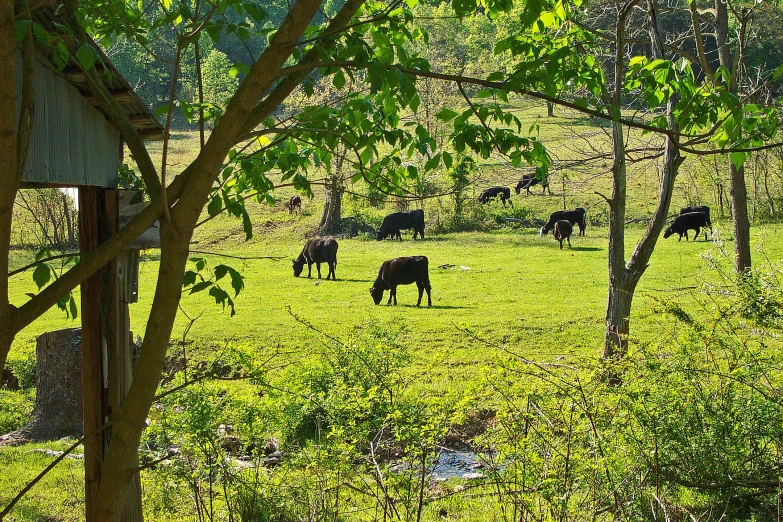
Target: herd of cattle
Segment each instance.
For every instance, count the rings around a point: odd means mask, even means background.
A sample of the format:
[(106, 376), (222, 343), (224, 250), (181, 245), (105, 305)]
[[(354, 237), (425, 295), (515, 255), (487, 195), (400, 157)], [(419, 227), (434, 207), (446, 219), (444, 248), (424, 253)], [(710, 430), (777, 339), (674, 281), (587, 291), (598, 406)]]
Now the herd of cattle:
[[(375, 305), (379, 305), (386, 290), (390, 292), (387, 304), (397, 304), (396, 286), (416, 283), (418, 290), (417, 306), (420, 306), (424, 290), (427, 294), (429, 307), (432, 303), (428, 269), (428, 258), (424, 256), (397, 257), (383, 262), (370, 292)], [(307, 263), (309, 279), (313, 263), (317, 268), (318, 278), (321, 278), (321, 263), (326, 263), (329, 270), (326, 278), (336, 280), (338, 242), (332, 237), (311, 239), (307, 241), (298, 258), (293, 260), (294, 276), (299, 277)], [(562, 250), (564, 240), (571, 248), (570, 239), (575, 224), (579, 227), (579, 235), (584, 236), (586, 227), (586, 212), (584, 208), (578, 207), (572, 210), (554, 211), (540, 231), (540, 238), (552, 231)], [(376, 237), (377, 242), (387, 238), (402, 240), (400, 230), (413, 229), (413, 239), (424, 239), (424, 210), (419, 209), (411, 211), (395, 212), (385, 217)], [(695, 230), (694, 241), (703, 229), (707, 241), (707, 227), (712, 232), (709, 206), (693, 206), (683, 208), (663, 234), (664, 239), (678, 233), (680, 242), (683, 235), (688, 239), (688, 230)], [(477, 201), (485, 203), (499, 196), (504, 206), (506, 199), (510, 200), (510, 190), (506, 187), (492, 187), (483, 191)], [(533, 175), (525, 175), (516, 186), (516, 194), (541, 182)], [(295, 195), (285, 207), (292, 213), (296, 207), (301, 209), (301, 199)], [(543, 188), (549, 185), (543, 180)]]

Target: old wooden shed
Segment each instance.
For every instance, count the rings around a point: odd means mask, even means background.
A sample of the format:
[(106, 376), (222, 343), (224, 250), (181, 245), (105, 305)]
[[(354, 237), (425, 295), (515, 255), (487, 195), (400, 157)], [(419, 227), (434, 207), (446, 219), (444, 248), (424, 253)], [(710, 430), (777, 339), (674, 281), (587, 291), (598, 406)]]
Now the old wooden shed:
[[(22, 188), (53, 187), (79, 188), (79, 233), (81, 254), (92, 251), (120, 228), (117, 175), (123, 149), (120, 133), (101, 110), (87, 88), (85, 75), (75, 62), (59, 71), (46, 55), (40, 54), (35, 62), (35, 114)], [(131, 380), (131, 346), (128, 304), (135, 300), (135, 293), (127, 288), (133, 274), (132, 252), (114, 260), (81, 285), (82, 357), (82, 384), (84, 407), (84, 443), (86, 520), (98, 520), (92, 509), (100, 482), (101, 464), (110, 435), (111, 412), (122, 403)], [(90, 42), (102, 60), (97, 69), (104, 85), (119, 103), (143, 139), (154, 140), (163, 138), (163, 128), (97, 44)], [(46, 3), (33, 13), (33, 21), (48, 29), (54, 28), (56, 21), (55, 5)], [(141, 520), (139, 488), (126, 505), (126, 520)], [(16, 82), (19, 99), (17, 109), (21, 106), (21, 53), (19, 53)]]

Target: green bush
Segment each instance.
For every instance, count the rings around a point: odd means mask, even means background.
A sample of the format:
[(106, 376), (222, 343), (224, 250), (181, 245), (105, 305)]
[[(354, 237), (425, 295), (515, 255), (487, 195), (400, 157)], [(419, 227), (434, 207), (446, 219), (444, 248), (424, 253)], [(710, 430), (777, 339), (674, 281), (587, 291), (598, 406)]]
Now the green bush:
[(284, 439), (289, 443), (303, 445), (308, 441), (323, 441), (337, 428), (358, 442), (365, 442), (382, 427), (405, 387), (400, 372), (410, 358), (408, 348), (397, 340), (403, 335), (402, 325), (393, 324), (382, 325), (370, 322), (361, 326), (351, 332), (345, 341), (332, 339), (318, 357), (307, 363), (305, 368), (293, 366), (281, 379), (288, 384), (289, 393), (281, 398), (286, 419), (283, 423), (287, 432)]
[(34, 406), (34, 392), (30, 390), (20, 391), (17, 392), (0, 389), (0, 434), (8, 433), (16, 430), (24, 426), (28, 421)]
[(20, 359), (10, 359), (7, 364), (19, 381), (19, 387), (23, 390), (32, 390), (36, 384), (36, 358), (32, 354)]
[[(731, 520), (772, 517), (776, 513), (780, 456), (783, 451), (783, 390), (783, 352), (779, 336), (763, 327), (748, 328), (741, 304), (743, 296), (723, 293), (709, 300), (716, 312), (711, 321), (698, 321), (677, 302), (663, 302), (658, 311), (672, 323), (672, 335), (655, 346), (640, 346), (618, 362), (585, 359), (536, 362), (510, 352), (492, 381), (502, 398), (496, 425), (483, 437), (482, 445), (495, 450), (488, 458), (497, 464), (492, 483), (502, 491), (511, 520), (530, 516), (534, 519), (575, 520), (590, 512), (595, 520), (666, 520), (666, 513), (717, 512)], [(609, 383), (608, 375), (619, 376), (621, 384)]]

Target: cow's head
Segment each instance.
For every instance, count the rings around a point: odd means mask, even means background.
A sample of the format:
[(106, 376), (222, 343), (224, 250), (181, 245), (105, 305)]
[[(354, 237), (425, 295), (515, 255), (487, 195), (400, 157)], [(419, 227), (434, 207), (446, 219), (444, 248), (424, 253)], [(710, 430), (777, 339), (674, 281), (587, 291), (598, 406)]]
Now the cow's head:
[(673, 230), (673, 226), (674, 225), (670, 226), (664, 231), (663, 237), (664, 239), (669, 237), (676, 232)]
[(376, 286), (374, 286), (370, 288), (369, 292), (372, 297), (375, 304), (375, 305), (379, 305), (383, 297), (384, 290), (381, 288), (376, 288)]
[(296, 260), (292, 260), (294, 276), (299, 277), (303, 270), (303, 267), (306, 261), (302, 260), (294, 259)]

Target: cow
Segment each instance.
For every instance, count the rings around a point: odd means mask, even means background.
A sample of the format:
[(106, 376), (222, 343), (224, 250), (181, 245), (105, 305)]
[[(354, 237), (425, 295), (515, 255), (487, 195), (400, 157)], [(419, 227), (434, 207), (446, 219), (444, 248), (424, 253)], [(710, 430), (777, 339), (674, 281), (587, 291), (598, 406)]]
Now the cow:
[(301, 211), (301, 200), (300, 196), (296, 195), (291, 197), (288, 203), (285, 204), (285, 208), (288, 210), (289, 214), (293, 214), (294, 210)]
[(679, 242), (684, 234), (687, 242), (689, 240), (687, 230), (695, 230), (694, 242), (699, 234), (701, 229), (704, 228), (704, 232), (705, 242), (707, 239), (707, 228), (711, 228), (708, 224), (708, 218), (706, 214), (702, 212), (694, 212), (682, 214), (677, 216), (672, 223), (664, 232), (664, 239), (669, 237), (675, 233), (679, 235)]
[(548, 232), (554, 228), (556, 221), (565, 220), (572, 224), (578, 224), (580, 231), (579, 235), (584, 236), (584, 232), (586, 228), (586, 212), (584, 208), (578, 207), (572, 210), (557, 211), (551, 214), (549, 220), (540, 230), (540, 237), (545, 236)]
[(710, 216), (710, 208), (707, 206), (691, 206), (682, 208), (679, 213), (680, 215), (688, 213), (699, 212), (704, 213), (707, 219), (707, 223), (712, 233), (712, 228)]
[(559, 241), (561, 251), (563, 248), (563, 239), (567, 240), (569, 248), (571, 248), (570, 239), (571, 233), (572, 235), (573, 228), (570, 222), (566, 220), (560, 220), (555, 223), (553, 231), (553, 235), (555, 239)]
[(381, 265), (378, 275), (370, 292), (375, 305), (380, 305), (385, 290), (391, 290), (387, 306), (393, 302), (397, 306), (396, 291), (397, 286), (416, 283), (418, 290), (418, 297), (417, 306), (420, 306), (424, 290), (426, 290), (428, 298), (428, 306), (431, 306), (431, 288), (428, 273), (428, 258), (424, 256), (415, 256), (411, 257), (401, 257), (385, 261)]
[(481, 192), (481, 193), (477, 199), (480, 203), (485, 204), (494, 198), (499, 197), (504, 207), (506, 206), (506, 200), (509, 200), (512, 205), (514, 204), (510, 199), (510, 188), (497, 186), (488, 188)]
[[(522, 189), (526, 189), (527, 194), (531, 195), (530, 188), (540, 183), (542, 186), (542, 194), (548, 190), (549, 186), (548, 182), (548, 178), (545, 177), (542, 181), (534, 174), (524, 174), (516, 186), (515, 189), (516, 194), (520, 194)], [(551, 195), (551, 189), (550, 192)]]
[(327, 279), (331, 276), (336, 281), (335, 269), (337, 264), (337, 257), (338, 243), (334, 238), (329, 237), (325, 238), (316, 238), (308, 240), (298, 258), (293, 260), (293, 269), (295, 277), (299, 277), (303, 270), (304, 264), (307, 263), (308, 269), (308, 278), (311, 278), (311, 270), (312, 264), (316, 264), (319, 280), (321, 276), (320, 264), (326, 262), (329, 268)]
[(405, 229), (414, 229), (413, 238), (414, 240), (419, 233), (421, 239), (424, 239), (424, 211), (420, 209), (404, 212), (396, 212), (388, 215), (384, 218), (375, 240), (380, 241), (388, 237), (392, 238), (396, 237), (401, 240), (400, 230)]

